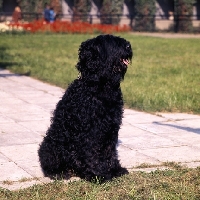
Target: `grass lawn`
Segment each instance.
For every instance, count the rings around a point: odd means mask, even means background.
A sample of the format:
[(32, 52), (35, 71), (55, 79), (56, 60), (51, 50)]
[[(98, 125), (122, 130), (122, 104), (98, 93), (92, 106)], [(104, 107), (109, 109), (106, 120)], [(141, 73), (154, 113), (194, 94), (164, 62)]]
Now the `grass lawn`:
[[(183, 112), (200, 114), (200, 44), (200, 39), (170, 39), (156, 38), (141, 36), (137, 36), (129, 34), (122, 34), (120, 35), (131, 42), (134, 54), (133, 62), (129, 67), (122, 86), (123, 93), (126, 107), (148, 112)], [(39, 35), (24, 34), (14, 35), (4, 34), (0, 36), (0, 67), (6, 68), (14, 72), (22, 74), (26, 74), (49, 83), (54, 84), (65, 89), (71, 81), (77, 77), (78, 73), (75, 68), (78, 56), (78, 50), (80, 43), (86, 39), (94, 37), (96, 35), (62, 34), (57, 35), (53, 34)]]
[[(161, 111), (170, 112), (184, 112), (200, 114), (200, 39), (166, 39), (141, 36), (136, 36), (129, 34), (122, 34), (120, 35), (131, 42), (134, 54), (133, 62), (129, 67), (122, 86), (125, 103), (127, 107), (148, 112), (157, 112)], [(59, 200), (63, 199), (76, 200), (130, 200), (200, 200), (200, 168), (192, 169), (181, 167), (173, 163), (164, 163), (170, 169), (162, 170), (157, 170), (151, 173), (139, 172), (133, 172), (125, 176), (106, 183), (101, 185), (83, 181), (79, 181), (66, 184), (61, 181), (57, 181), (43, 185), (35, 185), (29, 188), (16, 191), (10, 191), (0, 188), (0, 200), (36, 200), (40, 199), (51, 200)], [(77, 58), (78, 48), (81, 42), (96, 35), (70, 35), (62, 34), (56, 35), (50, 34), (42, 35), (18, 34), (20, 35), (0, 34), (0, 67), (5, 68), (20, 74), (24, 74), (55, 85), (65, 88), (77, 77), (78, 73), (75, 68)]]
[(43, 185), (35, 185), (29, 188), (23, 189), (16, 191), (10, 191), (0, 188), (0, 200), (70, 200), (200, 200), (200, 168), (192, 169), (181, 167), (173, 163), (168, 163), (167, 165), (173, 168), (160, 171), (162, 170), (157, 170), (153, 172), (149, 173), (141, 172), (133, 172), (130, 174), (114, 180), (112, 182), (108, 182), (101, 185), (87, 182), (85, 181), (80, 181), (72, 182), (67, 184), (62, 181), (57, 181)]

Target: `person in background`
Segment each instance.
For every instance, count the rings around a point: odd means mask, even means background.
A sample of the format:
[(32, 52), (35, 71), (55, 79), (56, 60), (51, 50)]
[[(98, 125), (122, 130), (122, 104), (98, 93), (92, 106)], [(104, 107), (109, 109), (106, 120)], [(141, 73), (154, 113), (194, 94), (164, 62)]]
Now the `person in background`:
[(49, 14), (50, 18), (49, 16), (50, 21), (49, 19), (50, 23), (53, 23), (55, 20), (56, 12), (55, 14), (54, 10), (52, 6), (49, 11)]
[(16, 6), (12, 15), (12, 22), (17, 23), (22, 19), (21, 10), (19, 6)]
[(45, 4), (45, 8), (43, 14), (44, 15), (44, 19), (47, 23), (50, 22), (50, 7), (46, 2)]

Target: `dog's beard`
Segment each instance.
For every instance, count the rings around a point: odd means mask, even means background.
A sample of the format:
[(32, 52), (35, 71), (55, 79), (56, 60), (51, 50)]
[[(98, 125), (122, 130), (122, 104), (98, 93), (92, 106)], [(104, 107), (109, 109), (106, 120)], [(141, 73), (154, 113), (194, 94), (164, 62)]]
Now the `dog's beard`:
[(121, 80), (124, 80), (124, 77), (126, 73), (127, 69), (128, 68), (125, 68), (122, 73), (121, 76)]
[(128, 67), (129, 61), (128, 59), (121, 59), (120, 62), (115, 65), (114, 64), (113, 71), (115, 74), (121, 74), (123, 78), (126, 72)]
[(117, 78), (119, 83), (122, 79), (123, 80), (127, 70), (127, 65), (126, 65), (122, 63), (119, 64), (121, 65), (115, 66), (113, 68), (113, 73), (116, 78), (116, 80)]

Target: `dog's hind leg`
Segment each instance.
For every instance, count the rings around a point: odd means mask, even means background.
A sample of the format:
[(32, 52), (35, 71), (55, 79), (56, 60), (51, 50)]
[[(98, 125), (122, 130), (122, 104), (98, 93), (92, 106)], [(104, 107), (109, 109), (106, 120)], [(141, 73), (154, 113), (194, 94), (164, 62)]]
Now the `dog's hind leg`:
[(107, 161), (99, 163), (99, 165), (94, 166), (94, 169), (93, 166), (90, 170), (88, 167), (86, 172), (85, 170), (85, 179), (91, 181), (98, 181), (99, 183), (111, 180), (115, 177), (119, 177), (123, 175), (128, 174), (128, 172), (126, 168), (122, 168), (118, 161), (116, 159), (115, 163), (112, 163)]
[(109, 158), (109, 160), (104, 161), (109, 163), (108, 167), (109, 173), (111, 173), (112, 178), (115, 177), (119, 177), (123, 175), (128, 174), (128, 170), (127, 169), (122, 167), (118, 159), (117, 155), (117, 151), (115, 150), (114, 152), (114, 149), (112, 153), (109, 154), (113, 155)]
[(127, 169), (121, 167), (121, 166), (117, 157), (117, 154), (114, 148), (112, 152), (109, 152), (105, 147), (100, 150), (99, 150), (98, 146), (92, 147), (94, 148), (90, 148), (90, 152), (89, 150), (83, 150), (82, 153), (82, 157), (77, 159), (79, 160), (78, 165), (76, 165), (75, 170), (78, 176), (89, 181), (99, 182), (99, 183), (107, 181), (112, 180), (112, 178), (121, 176), (128, 173)]
[(45, 142), (45, 138), (40, 147), (38, 151), (38, 152), (40, 163), (42, 170), (45, 176), (52, 178), (52, 179), (69, 178), (69, 175), (67, 170), (66, 165), (62, 158), (61, 150), (50, 142)]

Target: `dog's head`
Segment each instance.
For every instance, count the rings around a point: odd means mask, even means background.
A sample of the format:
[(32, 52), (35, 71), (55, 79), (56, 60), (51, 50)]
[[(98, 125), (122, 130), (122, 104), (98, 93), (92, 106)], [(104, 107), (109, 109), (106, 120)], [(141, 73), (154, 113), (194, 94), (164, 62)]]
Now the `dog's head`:
[(87, 81), (103, 82), (119, 83), (123, 79), (125, 74), (127, 70), (128, 65), (131, 60), (133, 55), (130, 43), (124, 39), (116, 36), (110, 35), (100, 35), (92, 39), (87, 40), (80, 45), (79, 52), (79, 60), (76, 67), (81, 74), (81, 78)]

